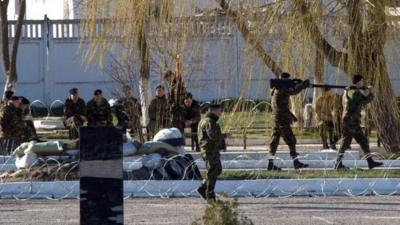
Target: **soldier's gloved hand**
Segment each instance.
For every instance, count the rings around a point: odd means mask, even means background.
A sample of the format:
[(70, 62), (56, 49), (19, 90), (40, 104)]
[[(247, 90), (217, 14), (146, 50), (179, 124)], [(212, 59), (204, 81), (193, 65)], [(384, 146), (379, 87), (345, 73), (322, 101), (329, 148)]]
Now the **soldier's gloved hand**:
[(311, 86), (311, 83), (309, 79), (307, 79), (303, 81), (303, 87), (307, 88)]

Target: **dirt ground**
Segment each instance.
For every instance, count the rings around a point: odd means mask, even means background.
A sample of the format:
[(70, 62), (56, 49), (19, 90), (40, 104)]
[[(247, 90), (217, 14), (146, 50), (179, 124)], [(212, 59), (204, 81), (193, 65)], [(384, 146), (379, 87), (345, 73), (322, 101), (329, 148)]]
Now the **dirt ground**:
[[(385, 225), (398, 224), (400, 219), (400, 196), (372, 196), (368, 197), (302, 197), (280, 198), (239, 198), (239, 210), (241, 214), (247, 216), (256, 224), (287, 225), (325, 225), (341, 224), (358, 225)], [(172, 224), (177, 225), (189, 225), (196, 218), (200, 218), (205, 205), (200, 198), (145, 199), (138, 198), (125, 200), (125, 224), (156, 225)], [(79, 224), (79, 200), (0, 200), (0, 224), (30, 224), (34, 225), (73, 224)]]

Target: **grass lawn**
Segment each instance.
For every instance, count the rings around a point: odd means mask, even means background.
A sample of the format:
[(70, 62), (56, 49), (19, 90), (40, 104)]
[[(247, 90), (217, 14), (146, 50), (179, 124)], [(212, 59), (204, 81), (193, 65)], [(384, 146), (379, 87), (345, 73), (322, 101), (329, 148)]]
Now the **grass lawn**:
[[(221, 118), (219, 122), (224, 133), (230, 133), (233, 138), (243, 139), (246, 130), (246, 137), (249, 139), (268, 139), (270, 136), (270, 125), (271, 127), (270, 121), (271, 117), (269, 112), (266, 111), (262, 112), (257, 111), (255, 112), (247, 112), (223, 113)], [(298, 127), (294, 123), (293, 130), (295, 134), (298, 139), (319, 139), (319, 135), (317, 130), (315, 128), (310, 130), (305, 130)], [(57, 132), (55, 133), (49, 133), (41, 134), (40, 137), (44, 139), (61, 139), (68, 138), (68, 133), (62, 132)], [(372, 139), (376, 139), (377, 135), (375, 131), (373, 131), (370, 136)], [(115, 124), (118, 122), (114, 116), (113, 123)], [(40, 119), (46, 119), (45, 117)]]
[(225, 170), (219, 177), (220, 180), (234, 180), (257, 179), (299, 179), (332, 178), (400, 178), (400, 170), (361, 170), (354, 169), (346, 171), (326, 170), (314, 170), (316, 171), (308, 170), (298, 171), (292, 170), (276, 172), (278, 171), (267, 171), (263, 170), (257, 171), (229, 171)]

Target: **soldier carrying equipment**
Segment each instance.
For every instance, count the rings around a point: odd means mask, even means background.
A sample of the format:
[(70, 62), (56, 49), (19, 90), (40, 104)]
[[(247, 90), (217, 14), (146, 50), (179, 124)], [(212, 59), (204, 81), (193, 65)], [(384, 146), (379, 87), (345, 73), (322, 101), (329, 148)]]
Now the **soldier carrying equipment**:
[[(270, 87), (271, 89), (276, 88), (293, 88), (302, 83), (304, 81), (300, 79), (270, 79)], [(310, 83), (308, 87), (311, 88), (321, 88), (340, 89), (345, 89), (348, 87), (346, 86), (339, 85), (319, 84), (312, 84)], [(357, 88), (359, 89), (368, 89), (368, 87), (364, 86), (360, 87)]]
[[(290, 96), (299, 94), (303, 90), (310, 86), (310, 80), (306, 80), (299, 83), (293, 87), (286, 87), (282, 88), (282, 86), (272, 88), (271, 98), (272, 116), (272, 132), (270, 146), (270, 153), (271, 157), (268, 163), (268, 170), (280, 170), (280, 168), (275, 166), (273, 161), (279, 144), (280, 137), (283, 137), (284, 140), (289, 147), (291, 157), (293, 158), (293, 164), (295, 169), (305, 168), (309, 165), (300, 162), (297, 157), (298, 155), (296, 151), (296, 139), (291, 128), (291, 124), (297, 120), (295, 116), (292, 113), (289, 108), (290, 102)], [(281, 77), (289, 81), (290, 74), (286, 73), (282, 73)]]

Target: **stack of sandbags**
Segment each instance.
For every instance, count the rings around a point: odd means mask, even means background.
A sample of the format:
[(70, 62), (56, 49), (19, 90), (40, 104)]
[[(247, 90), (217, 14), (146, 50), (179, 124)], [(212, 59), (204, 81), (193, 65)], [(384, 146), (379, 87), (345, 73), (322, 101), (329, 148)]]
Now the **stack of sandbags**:
[(180, 131), (176, 128), (171, 128), (169, 129), (164, 129), (158, 132), (152, 141), (143, 143), (137, 151), (135, 155), (144, 155), (142, 158), (142, 168), (133, 171), (129, 174), (126, 174), (125, 179), (145, 180), (149, 179), (164, 180), (197, 179), (202, 179), (199, 170), (194, 161), (191, 155), (184, 155), (184, 147), (185, 141)]
[(58, 156), (65, 155), (65, 150), (64, 145), (66, 144), (60, 141), (56, 141), (40, 142), (32, 141), (23, 143), (15, 149), (11, 154), (16, 157), (16, 166), (18, 169), (27, 168), (34, 166), (38, 161), (38, 157), (54, 156)]

